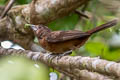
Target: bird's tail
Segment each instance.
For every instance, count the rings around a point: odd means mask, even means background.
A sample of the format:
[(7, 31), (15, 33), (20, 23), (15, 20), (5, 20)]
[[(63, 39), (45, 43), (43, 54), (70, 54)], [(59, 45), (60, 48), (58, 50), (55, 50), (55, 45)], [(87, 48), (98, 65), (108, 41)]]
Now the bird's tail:
[(118, 20), (116, 19), (113, 20), (108, 22), (104, 24), (94, 28), (91, 30), (87, 31), (87, 33), (92, 34), (100, 31), (111, 27), (115, 25), (116, 25)]

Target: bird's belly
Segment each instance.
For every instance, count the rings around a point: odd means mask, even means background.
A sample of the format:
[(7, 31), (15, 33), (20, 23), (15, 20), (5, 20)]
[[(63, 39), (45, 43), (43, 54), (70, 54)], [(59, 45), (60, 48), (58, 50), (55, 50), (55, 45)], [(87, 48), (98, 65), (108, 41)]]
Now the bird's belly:
[(49, 51), (57, 54), (58, 53), (63, 53), (70, 50), (75, 50), (75, 49), (80, 47), (84, 44), (81, 44), (81, 41), (77, 40), (71, 40), (73, 41), (68, 41), (56, 43), (50, 43), (48, 47), (47, 45), (46, 51), (47, 49)]
[[(70, 50), (75, 50), (75, 49), (80, 47), (86, 42), (78, 39), (74, 39), (76, 40), (70, 40), (61, 42), (53, 43), (44, 42), (40, 42), (42, 47), (46, 50), (51, 52), (55, 54), (58, 54), (63, 53)], [(44, 40), (43, 39), (43, 41), (44, 41)]]

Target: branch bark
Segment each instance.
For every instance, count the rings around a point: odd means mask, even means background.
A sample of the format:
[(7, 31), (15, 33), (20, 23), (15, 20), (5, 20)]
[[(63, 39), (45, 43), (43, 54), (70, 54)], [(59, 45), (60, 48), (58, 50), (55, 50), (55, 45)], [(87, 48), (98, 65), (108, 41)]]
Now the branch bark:
[(3, 11), (0, 17), (0, 19), (1, 19), (6, 16), (7, 12), (9, 11), (13, 4), (14, 4), (15, 0), (10, 0)]
[[(72, 11), (88, 2), (90, 0), (62, 0), (64, 1), (58, 0), (43, 0), (45, 1), (37, 0), (33, 0), (31, 4), (31, 7), (30, 14), (29, 18), (32, 18), (29, 20), (33, 23), (31, 24), (45, 24), (51, 21), (56, 19), (57, 18), (63, 17), (64, 16), (68, 14)], [(24, 13), (27, 14), (26, 11), (23, 10)]]
[[(83, 57), (79, 56), (74, 57), (68, 56), (64, 56), (60, 58), (58, 58), (58, 56), (51, 55), (50, 57), (49, 53), (44, 53), (44, 54), (40, 52), (33, 52), (25, 50), (21, 50), (9, 49), (5, 49), (0, 47), (0, 53), (1, 57), (3, 55), (9, 55), (16, 56), (17, 55), (21, 56), (19, 55), (25, 56), (31, 59), (36, 61), (40, 61), (51, 67), (52, 67), (57, 70), (67, 75), (68, 76), (72, 77), (78, 80), (114, 80), (116, 77), (120, 76), (120, 74), (118, 73), (120, 70), (119, 68), (120, 64), (118, 63), (113, 62), (115, 63), (114, 64), (116, 65), (110, 65), (112, 62), (104, 60), (103, 60), (96, 58)], [(107, 74), (103, 75), (97, 72), (103, 72)], [(106, 65), (104, 64), (100, 64), (101, 63), (106, 63)], [(91, 69), (90, 69), (86, 66), (89, 66)], [(99, 65), (98, 67), (97, 61), (99, 64)], [(91, 63), (93, 67), (90, 67), (91, 65)], [(116, 68), (117, 66), (117, 71), (115, 70)], [(88, 71), (91, 70), (92, 72)], [(102, 70), (102, 71), (99, 70), (103, 69)], [(110, 76), (109, 76), (107, 75), (112, 75)], [(115, 76), (111, 76), (113, 75)], [(93, 72), (94, 71), (96, 72)]]

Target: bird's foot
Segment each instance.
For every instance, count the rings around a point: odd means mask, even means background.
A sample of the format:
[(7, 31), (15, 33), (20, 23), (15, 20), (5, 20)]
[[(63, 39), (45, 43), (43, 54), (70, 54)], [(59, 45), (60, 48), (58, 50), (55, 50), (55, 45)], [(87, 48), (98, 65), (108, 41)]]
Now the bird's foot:
[(64, 56), (72, 54), (72, 50), (65, 52), (62, 54)]
[(52, 59), (56, 57), (57, 56), (52, 53), (49, 53), (48, 56), (48, 58), (52, 60)]
[(50, 59), (49, 62), (50, 64), (54, 58), (57, 58), (58, 61), (61, 57), (69, 55), (72, 53), (72, 50), (62, 53), (54, 53), (48, 54), (48, 58)]
[(71, 50), (69, 51), (68, 51), (58, 55), (57, 57), (59, 57), (56, 59), (59, 59), (64, 56), (66, 56), (72, 54), (72, 50)]
[(49, 62), (50, 64), (54, 58), (58, 56), (58, 54), (50, 53), (52, 54), (48, 54)]

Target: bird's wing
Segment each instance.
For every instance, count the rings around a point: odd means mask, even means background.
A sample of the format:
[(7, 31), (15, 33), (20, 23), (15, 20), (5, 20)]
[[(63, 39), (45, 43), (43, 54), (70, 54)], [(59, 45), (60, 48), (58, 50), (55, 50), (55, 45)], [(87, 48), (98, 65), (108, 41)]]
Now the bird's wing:
[(49, 42), (53, 42), (51, 43), (56, 42), (60, 42), (70, 40), (79, 38), (91, 36), (87, 33), (76, 30), (70, 30), (68, 31), (54, 31), (50, 33), (48, 33), (50, 34), (46, 36), (46, 40)]

